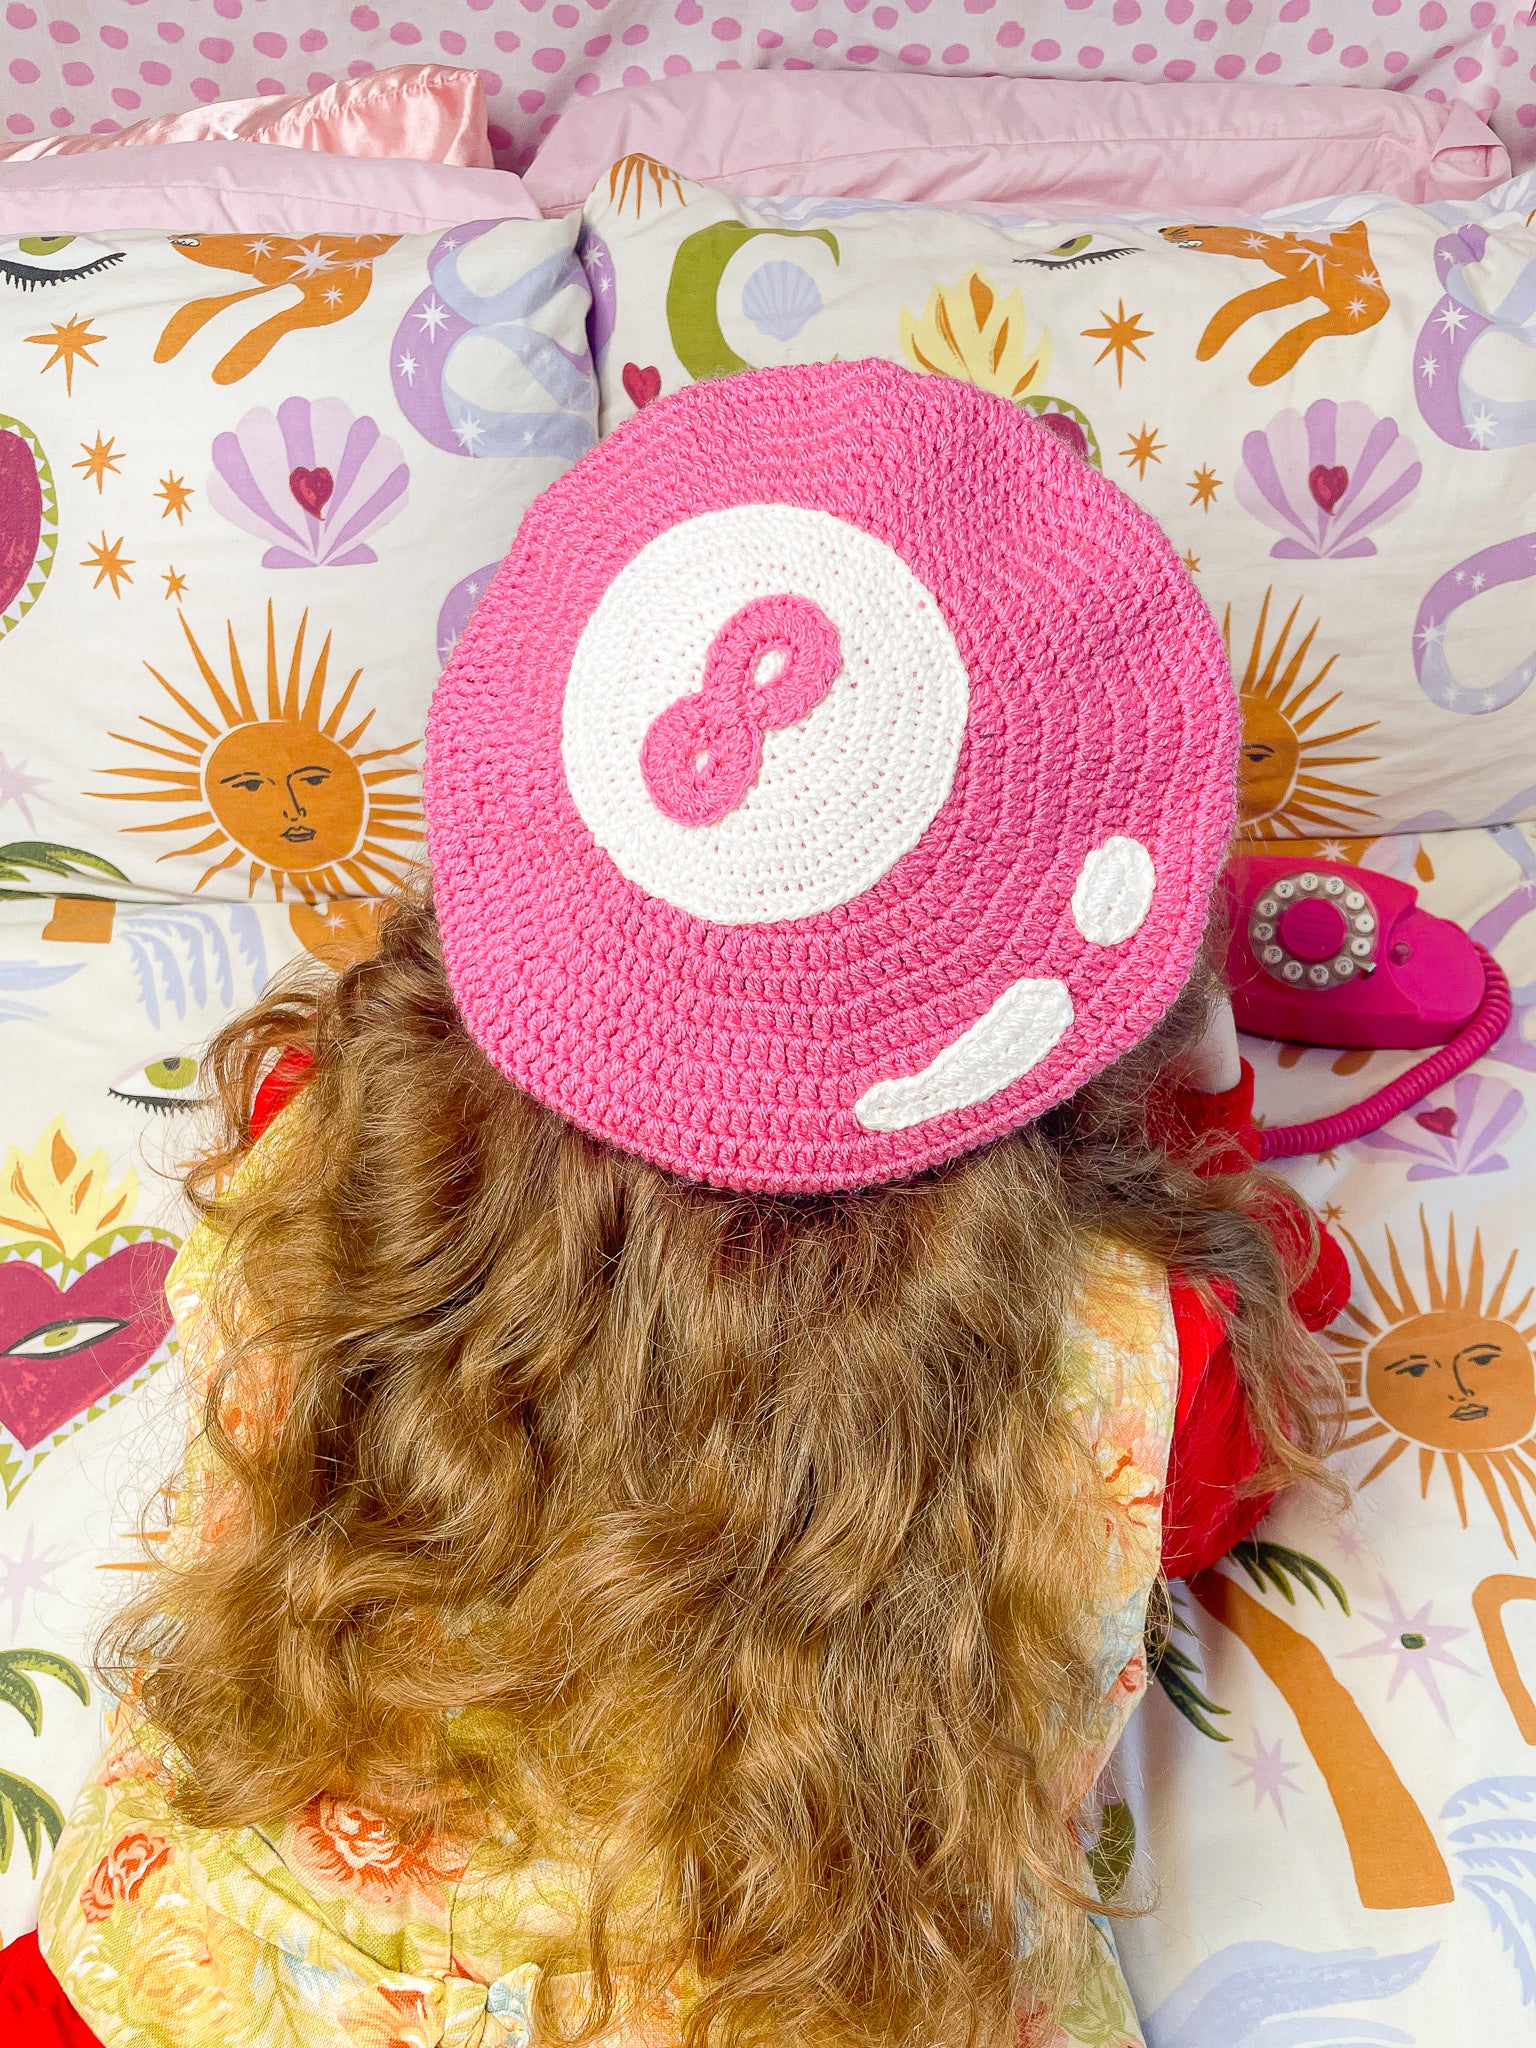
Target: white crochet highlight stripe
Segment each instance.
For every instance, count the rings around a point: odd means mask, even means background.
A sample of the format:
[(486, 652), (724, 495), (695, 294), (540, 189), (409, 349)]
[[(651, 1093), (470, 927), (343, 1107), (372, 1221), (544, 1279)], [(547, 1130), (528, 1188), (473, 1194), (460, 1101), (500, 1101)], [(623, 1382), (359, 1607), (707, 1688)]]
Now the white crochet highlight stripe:
[(986, 1101), (1036, 1067), (1061, 1041), (1073, 1024), (1074, 1010), (1068, 986), (1056, 979), (1021, 979), (1011, 984), (979, 1019), (916, 1074), (876, 1082), (854, 1105), (855, 1118), (868, 1130), (895, 1131)]

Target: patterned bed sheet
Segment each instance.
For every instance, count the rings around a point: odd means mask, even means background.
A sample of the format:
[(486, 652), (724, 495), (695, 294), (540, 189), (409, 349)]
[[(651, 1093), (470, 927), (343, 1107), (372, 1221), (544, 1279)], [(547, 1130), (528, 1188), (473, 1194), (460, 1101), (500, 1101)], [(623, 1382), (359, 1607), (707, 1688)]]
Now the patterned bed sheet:
[[(1107, 1867), (1125, 1873), (1121, 1901), (1151, 1909), (1118, 1923), (1118, 1940), (1151, 2048), (1255, 2048), (1276, 2042), (1469, 2048), (1530, 2037), (1536, 2005), (1536, 1299), (1536, 826), (1376, 840), (1365, 858), (1418, 884), (1426, 907), (1459, 920), (1501, 957), (1517, 997), (1511, 1027), (1487, 1059), (1382, 1133), (1291, 1172), (1348, 1243), (1357, 1280), (1351, 1309), (1330, 1334), (1358, 1390), (1339, 1468), (1350, 1506), (1288, 1497), (1245, 1553), (1173, 1592), (1174, 1619), (1160, 1673), (1105, 1786)], [(211, 1032), (305, 947), (337, 958), (365, 929), (367, 908), (144, 903), (96, 904), (37, 895), (0, 901), (0, 1148), (0, 1932), (8, 1940), (29, 1927), (52, 1836), (101, 1746), (104, 1697), (88, 1672), (90, 1635), (134, 1564), (137, 1514), (178, 1461), (178, 1373), (158, 1284), (186, 1222), (170, 1170), (192, 1127), (196, 1054)], [(1262, 1107), (1276, 1121), (1342, 1106), (1411, 1058), (1254, 1045)], [(1103, 2048), (1128, 2038), (1106, 2014)]]

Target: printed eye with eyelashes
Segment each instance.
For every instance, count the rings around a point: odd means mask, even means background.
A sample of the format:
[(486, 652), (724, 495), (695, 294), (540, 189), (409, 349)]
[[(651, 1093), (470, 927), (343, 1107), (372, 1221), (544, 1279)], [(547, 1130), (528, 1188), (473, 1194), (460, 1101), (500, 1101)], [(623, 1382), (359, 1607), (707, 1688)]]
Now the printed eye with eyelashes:
[(0, 240), (0, 275), (21, 290), (28, 291), (93, 275), (123, 260), (125, 252), (83, 235), (33, 235)]
[(1086, 232), (1069, 238), (1054, 248), (1034, 256), (1015, 258), (1016, 262), (1036, 267), (1070, 269), (1135, 253), (1131, 245), (1117, 245), (1092, 232)]
[(8, 1358), (59, 1358), (87, 1348), (126, 1327), (120, 1319), (95, 1317), (61, 1320), (36, 1327), (12, 1343), (0, 1356)]
[(169, 1054), (129, 1069), (110, 1085), (107, 1093), (117, 1100), (159, 1113), (196, 1108), (202, 1099), (197, 1086), (198, 1062), (189, 1055)]

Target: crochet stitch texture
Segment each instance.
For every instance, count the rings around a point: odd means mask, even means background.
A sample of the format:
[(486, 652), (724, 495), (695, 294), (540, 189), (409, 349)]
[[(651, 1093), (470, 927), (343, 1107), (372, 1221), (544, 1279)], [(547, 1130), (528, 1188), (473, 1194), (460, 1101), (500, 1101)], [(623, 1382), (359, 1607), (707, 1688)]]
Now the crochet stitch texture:
[(760, 371), (693, 386), (648, 408), (576, 465), (533, 507), (438, 686), (428, 726), (426, 789), (430, 857), (449, 979), (469, 1031), (513, 1081), (594, 1135), (690, 1178), (745, 1190), (823, 1192), (904, 1177), (979, 1146), (1058, 1103), (1151, 1030), (1188, 977), (1233, 819), (1238, 712), (1219, 633), (1166, 538), (1127, 497), (1005, 401), (959, 382), (874, 361)]

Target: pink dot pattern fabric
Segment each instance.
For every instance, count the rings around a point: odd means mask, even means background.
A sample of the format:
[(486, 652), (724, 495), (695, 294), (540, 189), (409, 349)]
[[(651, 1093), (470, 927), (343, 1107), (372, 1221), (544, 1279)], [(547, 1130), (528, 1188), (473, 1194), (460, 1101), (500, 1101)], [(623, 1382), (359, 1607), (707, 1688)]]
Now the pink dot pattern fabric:
[(1518, 169), (1536, 162), (1536, 9), (1519, 0), (940, 0), (606, 0), (382, 0), (380, 5), (293, 0), (7, 0), (1, 44), (3, 131), (12, 139), (114, 128), (216, 99), (306, 91), (397, 62), (434, 58), (480, 68), (486, 82), (497, 162), (520, 171), (570, 98), (696, 70), (742, 68), (858, 68), (1146, 81), (1235, 80), (1384, 87), (1465, 102), (1502, 136)]

